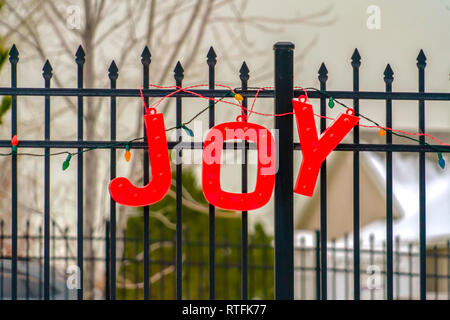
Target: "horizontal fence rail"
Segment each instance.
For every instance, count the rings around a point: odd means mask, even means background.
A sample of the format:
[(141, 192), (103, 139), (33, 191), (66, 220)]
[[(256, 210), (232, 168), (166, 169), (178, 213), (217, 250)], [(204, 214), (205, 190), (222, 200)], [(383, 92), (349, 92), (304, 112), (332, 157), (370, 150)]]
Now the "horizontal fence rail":
[[(27, 148), (43, 148), (47, 147), (51, 148), (68, 149), (82, 148), (111, 149), (111, 144), (117, 143), (118, 145), (113, 148), (117, 149), (125, 149), (127, 144), (134, 149), (146, 149), (147, 145), (143, 142), (133, 142), (116, 140), (94, 141), (62, 141), (24, 140), (20, 140), (20, 147)], [(368, 151), (379, 152), (386, 151), (409, 152), (428, 152), (432, 153), (443, 152), (450, 152), (450, 146), (439, 146), (439, 150), (432, 146), (424, 145), (394, 144), (389, 145), (375, 144), (350, 144), (342, 143), (336, 147), (335, 151)], [(203, 142), (183, 142), (179, 143), (168, 140), (168, 149), (174, 149), (178, 148), (185, 149), (203, 149)], [(240, 143), (226, 142), (223, 147), (225, 149), (242, 149), (244, 144)], [(0, 140), (0, 147), (7, 148), (11, 147), (11, 140)], [(256, 145), (250, 142), (246, 147), (251, 150), (256, 150)], [(301, 150), (300, 143), (293, 143), (294, 150)]]
[[(93, 88), (89, 89), (65, 88), (10, 88), (0, 87), (0, 95), (40, 96), (62, 96), (85, 97), (141, 97), (140, 89), (115, 89)], [(436, 92), (395, 92), (373, 91), (339, 91), (327, 90), (326, 93), (338, 99), (382, 100), (390, 99), (393, 100), (414, 100), (445, 101), (450, 100), (450, 93)], [(181, 92), (174, 93), (177, 89), (142, 89), (142, 93), (147, 97), (163, 97), (171, 94), (171, 97), (194, 98), (199, 98), (191, 93)], [(208, 89), (198, 90), (200, 89), (189, 89), (189, 91), (207, 97), (222, 97), (229, 92), (229, 90), (217, 89), (212, 90)], [(257, 90), (254, 89), (242, 90), (237, 87), (234, 91), (250, 98), (255, 97)], [(269, 89), (265, 89), (258, 94), (258, 98), (274, 98), (275, 94), (274, 90)], [(317, 99), (323, 97), (323, 94), (314, 90), (305, 89), (309, 98), (313, 98)], [(294, 89), (294, 97), (297, 97), (305, 93), (305, 91)]]
[[(11, 152), (11, 138), (0, 137), (0, 153), (11, 163), (10, 184), (10, 221), (0, 221), (0, 299), (85, 299), (84, 285), (89, 282), (99, 292), (89, 293), (89, 298), (110, 299), (384, 299), (450, 299), (449, 241), (444, 247), (427, 246), (426, 221), (426, 180), (425, 161), (426, 153), (450, 152), (450, 146), (431, 146), (422, 135), (413, 143), (393, 143), (393, 133), (387, 129), (385, 144), (361, 143), (359, 127), (353, 128), (353, 142), (339, 144), (335, 151), (352, 153), (353, 211), (345, 213), (352, 217), (352, 236), (345, 236), (344, 247), (328, 238), (328, 219), (327, 162), (322, 163), (320, 174), (320, 227), (307, 245), (305, 237), (294, 242), (293, 154), (301, 150), (301, 144), (294, 142), (293, 116), (276, 117), (274, 123), (280, 138), (280, 164), (274, 194), (274, 235), (262, 234), (257, 240), (249, 223), (247, 211), (241, 212), (236, 239), (231, 239), (232, 229), (225, 229), (217, 217), (217, 209), (210, 204), (207, 208), (205, 228), (195, 235), (187, 228), (183, 194), (186, 169), (179, 162), (175, 166), (175, 179), (172, 229), (153, 220), (154, 208), (148, 206), (139, 211), (142, 229), (132, 225), (131, 217), (124, 231), (118, 228), (119, 208), (111, 198), (103, 234), (95, 236), (85, 223), (86, 184), (90, 181), (85, 174), (84, 152), (88, 149), (109, 150), (109, 178), (116, 178), (118, 151), (128, 147), (143, 150), (142, 182), (146, 184), (150, 178), (148, 153), (144, 128), (142, 141), (117, 141), (117, 98), (141, 98), (141, 90), (116, 88), (120, 70), (113, 60), (108, 70), (109, 88), (84, 88), (84, 66), (87, 58), (81, 45), (76, 52), (77, 88), (51, 88), (53, 73), (49, 60), (43, 66), (44, 88), (25, 88), (18, 85), (19, 52), (14, 45), (10, 51), (11, 87), (0, 87), (0, 96), (11, 96), (11, 136), (18, 135), (20, 141), (17, 152)], [(392, 128), (393, 101), (418, 101), (418, 132), (425, 133), (426, 101), (450, 101), (450, 93), (425, 91), (426, 58), (422, 50), (417, 58), (418, 78), (418, 92), (396, 92), (392, 89), (394, 74), (389, 64), (384, 72), (385, 91), (360, 91), (361, 57), (356, 49), (350, 60), (353, 76), (352, 91), (327, 90), (328, 71), (324, 63), (318, 68), (319, 91), (314, 88), (305, 88), (309, 98), (318, 100), (322, 118), (327, 117), (327, 97), (352, 100), (355, 115), (364, 114), (363, 100), (382, 100), (386, 104), (377, 108), (386, 115), (385, 126)], [(386, 154), (386, 239), (380, 244), (371, 237), (370, 244), (361, 241), (360, 162), (360, 152), (381, 152)], [(393, 208), (393, 153), (417, 153), (419, 161), (419, 238), (417, 242), (405, 243), (394, 237)], [(250, 86), (250, 70), (244, 61), (235, 80), (241, 86), (233, 91), (242, 95), (244, 109), (255, 96), (274, 100), (274, 113), (292, 112), (291, 99), (306, 93), (294, 87), (294, 44), (277, 42), (274, 47), (274, 88), (260, 91)], [(76, 155), (76, 225), (65, 228), (56, 227), (52, 209), (50, 154), (65, 148)], [(21, 195), (18, 189), (21, 170), (17, 159), (32, 153), (24, 148), (41, 149), (44, 166), (43, 222), (39, 229), (31, 231), (28, 222), (24, 233), (18, 201)], [(147, 46), (141, 54), (143, 100), (148, 107), (150, 98), (170, 96), (175, 108), (175, 141), (168, 141), (168, 147), (181, 155), (184, 150), (201, 150), (204, 143), (182, 141), (183, 112), (185, 98), (198, 98), (195, 94), (153, 87), (151, 83), (151, 55)], [(50, 138), (52, 97), (76, 97), (77, 138), (73, 140), (58, 140)], [(29, 96), (44, 97), (44, 133), (42, 139), (21, 140), (18, 116), (23, 109), (19, 98)], [(84, 102), (89, 97), (109, 98), (109, 140), (99, 141), (85, 139), (87, 107)], [(207, 89), (191, 89), (193, 93), (208, 97), (231, 99), (229, 90), (218, 89), (215, 72), (217, 56), (212, 47), (205, 58), (208, 75)], [(248, 151), (257, 148), (252, 142), (226, 142), (223, 149), (240, 150), (243, 159), (248, 159)], [(214, 101), (209, 101), (205, 115), (209, 128), (217, 124)], [(185, 72), (179, 61), (173, 71), (173, 84), (182, 88)], [(71, 265), (78, 268), (81, 288), (69, 289), (67, 282), (72, 276)], [(248, 166), (245, 160), (241, 167), (241, 192), (248, 191)], [(91, 261), (103, 266), (103, 274), (94, 274), (84, 267)], [(86, 243), (96, 243), (100, 249), (93, 254), (84, 250)], [(320, 122), (320, 132), (324, 132), (328, 122), (323, 118)], [(369, 269), (374, 265), (382, 265), (381, 269)], [(444, 273), (441, 265), (447, 266)]]

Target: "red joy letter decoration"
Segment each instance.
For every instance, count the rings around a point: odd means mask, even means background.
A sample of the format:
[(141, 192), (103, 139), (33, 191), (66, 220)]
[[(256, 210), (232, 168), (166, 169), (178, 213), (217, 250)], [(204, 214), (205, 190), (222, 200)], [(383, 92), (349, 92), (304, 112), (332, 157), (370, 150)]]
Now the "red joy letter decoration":
[(151, 169), (152, 177), (150, 182), (144, 187), (135, 187), (127, 178), (119, 177), (112, 180), (109, 185), (109, 191), (112, 198), (118, 203), (123, 205), (136, 207), (149, 205), (158, 202), (168, 193), (171, 183), (171, 173), (163, 114), (157, 113), (154, 109), (150, 109), (150, 112), (144, 115), (147, 137), (148, 152), (151, 165)]
[(323, 133), (319, 139), (317, 134), (312, 105), (308, 104), (305, 96), (300, 96), (298, 101), (294, 99), (292, 100), (299, 134), (301, 148), (303, 157), (299, 173), (294, 190), (294, 192), (300, 194), (311, 197), (314, 191), (316, 182), (320, 169), (321, 164), (326, 158), (336, 147), (348, 133), (358, 122), (360, 118), (353, 115), (353, 109), (348, 109), (346, 114), (341, 114)]
[[(276, 169), (276, 148), (274, 139), (270, 131), (260, 125), (244, 122), (230, 122), (214, 126), (209, 132), (204, 143), (202, 175), (203, 192), (205, 197), (209, 203), (220, 208), (229, 210), (244, 211), (254, 210), (263, 206), (270, 200), (274, 186), (274, 177)], [(257, 177), (255, 191), (248, 193), (235, 193), (227, 192), (222, 190), (220, 184), (221, 154), (223, 145), (226, 140), (248, 140), (256, 142), (258, 154)]]

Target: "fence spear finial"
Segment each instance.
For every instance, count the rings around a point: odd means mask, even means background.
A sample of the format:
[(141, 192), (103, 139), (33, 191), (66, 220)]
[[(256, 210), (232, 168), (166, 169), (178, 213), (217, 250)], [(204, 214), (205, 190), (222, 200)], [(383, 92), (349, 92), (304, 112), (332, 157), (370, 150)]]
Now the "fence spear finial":
[(420, 68), (425, 68), (426, 64), (426, 61), (427, 59), (422, 49), (421, 49), (418, 55), (417, 60), (417, 66)]
[(16, 64), (19, 60), (19, 53), (15, 44), (13, 44), (9, 52), (9, 59), (12, 64)]
[(118, 69), (116, 64), (114, 60), (113, 60), (108, 70), (108, 75), (111, 80), (117, 80), (118, 76)]
[(181, 61), (178, 61), (174, 70), (174, 77), (176, 81), (181, 81), (184, 77), (184, 70), (180, 62)]
[(85, 60), (85, 52), (81, 45), (80, 45), (77, 50), (75, 55), (76, 59), (75, 60), (77, 64), (84, 64)]
[(351, 63), (352, 67), (357, 68), (359, 68), (361, 64), (361, 57), (357, 48), (356, 47), (351, 57), (352, 62)]
[(43, 68), (43, 75), (44, 79), (50, 79), (52, 76), (52, 70), (53, 70), (51, 65), (49, 61), (50, 60), (46, 60), (46, 61)]
[(216, 64), (217, 60), (216, 58), (217, 56), (212, 46), (211, 46), (207, 54), (207, 64), (210, 66), (214, 66)]
[(148, 66), (151, 62), (151, 54), (149, 48), (148, 50), (148, 46), (145, 46), (145, 47), (141, 55), (141, 63), (144, 65)]
[(249, 69), (245, 61), (244, 61), (241, 66), (241, 67), (239, 71), (240, 73), (240, 77), (241, 81), (248, 81), (249, 77)]
[(394, 79), (393, 76), (394, 73), (390, 65), (391, 64), (387, 64), (387, 65), (384, 72), (384, 81), (387, 83), (392, 83), (393, 79)]
[(318, 71), (318, 78), (320, 82), (326, 82), (328, 78), (328, 71), (323, 61)]

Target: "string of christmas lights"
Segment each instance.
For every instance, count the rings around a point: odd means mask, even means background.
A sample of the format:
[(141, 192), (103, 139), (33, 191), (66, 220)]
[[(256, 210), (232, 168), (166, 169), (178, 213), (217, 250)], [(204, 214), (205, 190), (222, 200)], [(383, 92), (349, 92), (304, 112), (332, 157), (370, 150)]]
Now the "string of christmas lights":
[[(440, 144), (444, 146), (450, 146), (450, 144), (445, 143), (442, 141), (429, 134), (425, 133), (408, 132), (391, 128), (381, 126), (375, 121), (361, 114), (357, 115), (375, 125), (368, 125), (358, 124), (358, 126), (368, 128), (375, 128), (379, 129), (379, 136), (386, 136), (386, 130), (390, 131), (393, 135), (408, 139), (416, 142), (420, 143), (420, 140), (413, 138), (409, 137), (409, 135), (420, 136), (424, 136), (432, 139)], [(335, 102), (347, 109), (350, 108), (338, 100), (334, 98), (326, 92), (310, 86), (309, 90), (314, 90), (328, 97), (329, 99), (328, 105), (331, 110), (334, 106)], [(442, 155), (443, 150), (436, 146), (425, 142), (424, 144), (437, 151), (438, 162), (439, 166), (443, 169), (445, 168), (445, 161)]]
[[(95, 150), (116, 147), (125, 147), (125, 152), (124, 156), (126, 161), (129, 162), (131, 159), (131, 143), (140, 140), (144, 140), (144, 137), (139, 137), (130, 140), (126, 142), (119, 142), (107, 144), (100, 146), (92, 147), (88, 148), (84, 148), (81, 153), (83, 153)], [(12, 156), (14, 153), (18, 156), (44, 157), (48, 155), (45, 154), (18, 152), (18, 147), (19, 141), (16, 134), (14, 135), (11, 141), (12, 148), (10, 153), (0, 153), (0, 156)], [(196, 114), (189, 120), (185, 122), (180, 126), (176, 126), (166, 129), (166, 132), (176, 129), (180, 128), (184, 129), (189, 136), (193, 137), (194, 135), (193, 131), (186, 125), (190, 124), (193, 121), (203, 113), (210, 108), (210, 105)], [(78, 155), (78, 152), (61, 151), (57, 152), (51, 153), (47, 156), (55, 156), (66, 154), (67, 155), (62, 165), (62, 170), (65, 171), (70, 166), (70, 162), (73, 157)], [(230, 92), (228, 92), (222, 97), (216, 101), (215, 101), (214, 105), (221, 101), (226, 97), (230, 96)], [(147, 109), (143, 96), (141, 87), (141, 94), (144, 103), (144, 107)]]
[[(208, 86), (208, 84), (200, 84), (182, 88), (178, 86), (160, 86), (152, 84), (148, 86), (160, 89), (177, 89), (157, 101), (149, 107), (146, 104), (144, 95), (141, 86), (140, 91), (144, 107), (147, 112), (152, 109), (156, 109), (164, 100), (182, 91), (207, 100), (213, 101), (215, 105), (220, 102), (232, 105), (240, 108), (242, 120), (247, 121), (252, 113), (263, 116), (282, 116), (295, 114), (290, 112), (279, 114), (263, 113), (254, 111), (256, 101), (261, 91), (269, 89), (273, 89), (273, 87), (249, 87), (248, 89), (257, 90), (254, 98), (251, 107), (247, 108), (242, 105), (244, 98), (241, 94), (235, 92), (242, 88), (232, 88), (226, 85), (216, 84), (217, 87), (225, 88), (229, 90), (225, 95), (219, 98), (207, 97), (190, 90), (191, 89)], [(379, 136), (385, 136), (388, 130), (394, 135), (417, 142), (421, 141), (410, 136), (424, 136), (429, 138), (444, 146), (450, 146), (450, 145), (426, 133), (409, 132), (382, 126), (375, 121), (361, 114), (357, 115), (374, 125), (366, 125), (358, 123), (357, 125), (361, 127), (379, 129)], [(64, 162), (61, 169), (65, 170), (69, 167), (72, 157), (78, 155), (78, 152), (61, 151), (49, 154), (25, 153), (17, 152), (19, 142), (16, 134), (11, 141), (12, 148), (10, 153), (0, 153), (0, 156), (10, 156), (14, 154), (21, 156), (34, 156), (38, 157), (53, 156), (68, 154)], [(131, 143), (140, 140), (144, 140), (144, 136), (124, 142), (119, 142), (88, 148), (84, 148), (81, 153), (92, 151), (98, 149), (116, 147), (125, 147), (125, 152), (124, 157), (128, 163), (131, 158)], [(336, 103), (347, 109), (353, 109), (333, 97), (325, 91), (312, 87), (304, 88), (296, 85), (295, 89), (303, 89), (308, 100), (307, 90), (313, 90), (318, 92), (328, 99), (328, 108), (333, 109)], [(195, 135), (188, 125), (212, 106), (208, 105), (186, 122), (183, 122), (180, 126), (176, 126), (166, 129), (166, 132), (181, 128), (191, 137)], [(445, 161), (442, 155), (445, 151), (436, 146), (425, 142), (426, 145), (437, 151), (438, 161), (439, 166), (443, 169), (445, 168)], [(336, 119), (315, 114), (316, 117), (323, 118), (333, 121)], [(227, 97), (233, 97), (238, 103), (224, 100)], [(246, 115), (244, 111), (248, 111)]]

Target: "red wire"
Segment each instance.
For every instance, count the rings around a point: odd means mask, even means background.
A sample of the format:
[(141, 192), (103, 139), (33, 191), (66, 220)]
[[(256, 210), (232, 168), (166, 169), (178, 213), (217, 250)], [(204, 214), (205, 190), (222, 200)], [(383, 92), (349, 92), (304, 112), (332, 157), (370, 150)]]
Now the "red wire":
[(146, 111), (146, 113), (148, 109), (144, 98), (142, 88), (143, 90), (142, 85), (140, 88), (140, 92), (141, 96), (144, 106), (144, 107)]
[[(143, 94), (142, 87), (140, 87), (140, 92), (145, 108), (147, 111), (152, 108), (157, 108), (161, 102), (179, 92), (182, 91), (204, 99), (216, 102), (221, 102), (239, 107), (241, 111), (245, 110), (249, 111), (244, 121), (247, 121), (249, 117), (252, 113), (262, 116), (276, 116), (274, 117), (289, 115), (293, 115), (295, 112), (288, 112), (279, 114), (263, 113), (254, 111), (254, 107), (260, 91), (267, 89), (273, 89), (273, 87), (260, 87), (256, 92), (251, 108), (244, 108), (241, 103), (236, 103), (214, 98), (215, 97), (207, 97), (195, 92), (188, 90), (195, 88), (209, 86), (208, 84), (203, 84), (195, 85), (183, 88), (178, 86), (160, 86), (152, 84), (148, 86), (160, 89), (171, 89), (176, 88), (178, 89), (160, 99), (149, 108), (147, 108)], [(429, 134), (425, 133), (408, 132), (387, 127), (372, 125), (366, 125), (358, 123), (357, 126), (368, 128), (374, 128), (381, 129), (408, 135), (421, 136), (425, 136), (444, 146), (450, 146), (450, 145), (440, 140)], [(235, 91), (229, 86), (218, 84), (215, 85), (218, 87), (226, 88), (235, 94)], [(315, 114), (313, 114), (317, 117), (333, 121), (336, 119)], [(309, 100), (306, 90), (303, 87), (297, 86), (293, 88), (301, 88), (305, 93), (308, 102)]]
[[(217, 99), (213, 97), (207, 97), (195, 92), (188, 90), (188, 89), (200, 87), (204, 86), (208, 86), (207, 84), (203, 84), (195, 85), (183, 88), (176, 86), (161, 86), (150, 84), (151, 87), (154, 87), (159, 89), (163, 89), (178, 88), (178, 89), (165, 96), (150, 107), (156, 108), (162, 101), (171, 96), (181, 91), (191, 94), (204, 99), (213, 101), (217, 102), (221, 102), (235, 106), (239, 107), (242, 110), (250, 110), (244, 107), (240, 104), (223, 100)], [(253, 113), (263, 116), (283, 116), (295, 113), (290, 112), (279, 114), (261, 113), (254, 111)], [(216, 86), (226, 88), (234, 93), (234, 90), (230, 87), (225, 85), (221, 85), (217, 84)]]
[(450, 144), (448, 144), (440, 140), (429, 134), (425, 133), (420, 133), (410, 132), (399, 130), (394, 129), (386, 127), (379, 126), (375, 126), (359, 124), (357, 125), (361, 127), (371, 128), (375, 128), (387, 130), (407, 135), (421, 136), (425, 136), (432, 139), (440, 144), (444, 146), (450, 146)]

